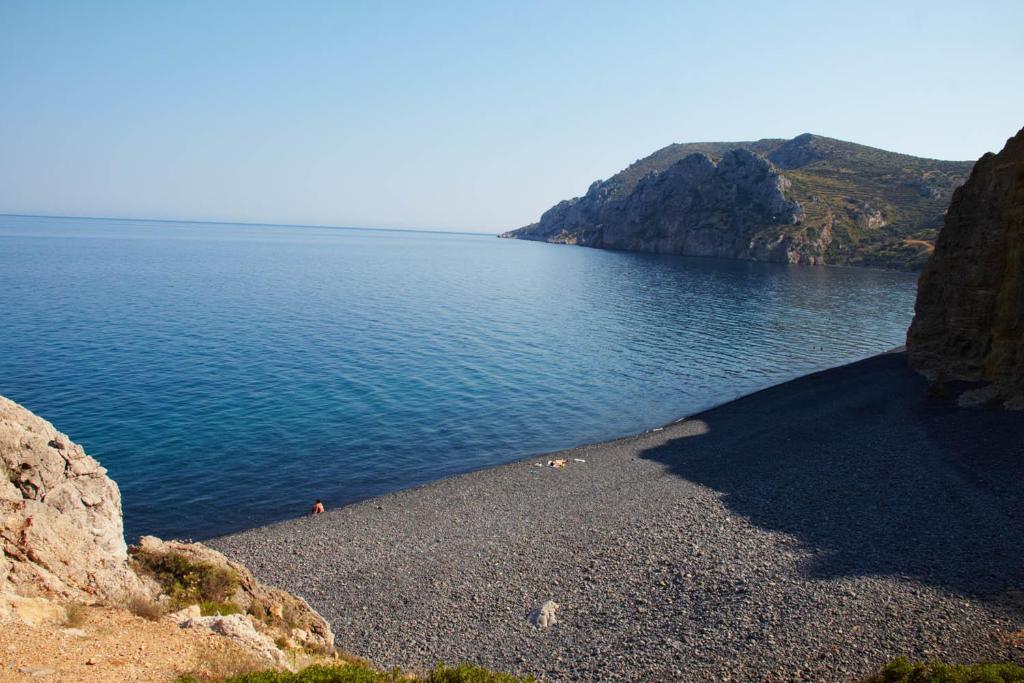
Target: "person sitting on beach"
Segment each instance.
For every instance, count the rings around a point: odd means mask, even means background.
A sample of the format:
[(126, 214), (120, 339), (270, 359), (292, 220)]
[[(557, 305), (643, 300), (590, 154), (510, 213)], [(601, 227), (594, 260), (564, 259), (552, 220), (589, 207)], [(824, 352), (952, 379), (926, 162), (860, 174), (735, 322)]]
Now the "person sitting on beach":
[(312, 509), (311, 515), (316, 515), (320, 514), (324, 512), (324, 507), (321, 500), (317, 499)]

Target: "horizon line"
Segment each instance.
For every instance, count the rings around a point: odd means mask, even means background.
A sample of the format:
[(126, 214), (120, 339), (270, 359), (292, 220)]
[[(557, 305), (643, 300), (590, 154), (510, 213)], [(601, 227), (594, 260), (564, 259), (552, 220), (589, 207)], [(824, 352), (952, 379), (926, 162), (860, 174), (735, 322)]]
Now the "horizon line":
[(180, 223), (206, 225), (232, 225), (260, 227), (309, 228), (337, 230), (381, 231), (386, 232), (419, 232), (437, 234), (475, 235), (496, 235), (500, 233), (480, 232), (462, 230), (430, 228), (373, 227), (293, 223), (254, 222), (248, 221), (200, 220), (183, 219), (95, 216), (38, 214), (10, 213), (0, 212), (0, 218), (9, 217), (43, 218), (64, 219), (99, 220), (127, 222), (136, 221), (160, 223)]

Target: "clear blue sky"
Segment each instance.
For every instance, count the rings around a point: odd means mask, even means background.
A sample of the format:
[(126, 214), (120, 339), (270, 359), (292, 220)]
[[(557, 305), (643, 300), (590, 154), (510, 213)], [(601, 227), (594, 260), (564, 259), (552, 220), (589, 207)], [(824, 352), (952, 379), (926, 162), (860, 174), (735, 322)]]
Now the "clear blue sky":
[(968, 160), (997, 148), (1024, 124), (1024, 1), (847, 2), (394, 2), (61, 2), (0, 0), (0, 212), (226, 220), (496, 231), (529, 223), (556, 200), (584, 192), (588, 184), (671, 142), (789, 137), (808, 131), (922, 156)]

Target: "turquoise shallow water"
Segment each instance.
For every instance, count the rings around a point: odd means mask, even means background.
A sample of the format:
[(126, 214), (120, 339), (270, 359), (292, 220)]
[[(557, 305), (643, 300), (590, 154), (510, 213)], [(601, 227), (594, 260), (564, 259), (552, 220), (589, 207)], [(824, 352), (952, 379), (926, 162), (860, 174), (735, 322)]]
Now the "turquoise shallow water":
[(303, 514), (317, 497), (331, 506), (532, 454), (640, 431), (774, 383), (877, 353), (902, 343), (912, 314), (915, 276), (881, 271), (802, 267), (623, 253), (497, 239), (492, 236), (344, 229), (0, 216), (0, 392), (50, 420), (106, 465), (122, 489), (128, 539), (143, 533), (202, 538)]

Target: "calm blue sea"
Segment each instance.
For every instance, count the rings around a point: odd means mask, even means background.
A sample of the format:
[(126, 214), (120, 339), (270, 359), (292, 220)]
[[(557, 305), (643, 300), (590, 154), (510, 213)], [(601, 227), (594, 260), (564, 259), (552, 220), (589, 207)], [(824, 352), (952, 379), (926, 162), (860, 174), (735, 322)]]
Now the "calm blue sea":
[(331, 506), (533, 454), (641, 431), (774, 383), (881, 352), (902, 343), (912, 312), (915, 276), (881, 271), (803, 267), (613, 252), (497, 239), (492, 236), (347, 229), (0, 216), (0, 392), (50, 420), (105, 464), (122, 489), (128, 539), (147, 533), (198, 539), (304, 514), (316, 497)]

